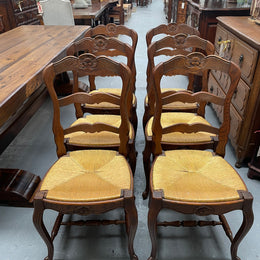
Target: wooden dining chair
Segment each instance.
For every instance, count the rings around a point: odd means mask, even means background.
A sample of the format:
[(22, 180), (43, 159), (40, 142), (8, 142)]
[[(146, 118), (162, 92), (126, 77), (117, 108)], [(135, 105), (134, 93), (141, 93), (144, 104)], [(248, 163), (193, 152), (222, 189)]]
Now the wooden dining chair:
[[(86, 52), (91, 53), (95, 55), (104, 55), (112, 57), (124, 57), (128, 60), (126, 65), (131, 68), (133, 63), (134, 55), (132, 48), (130, 46), (115, 38), (108, 38), (102, 35), (98, 35), (93, 38), (85, 37), (77, 42), (72, 43), (67, 50), (67, 55), (76, 55), (80, 52)], [(120, 115), (120, 107), (119, 105), (104, 103), (100, 103), (98, 104), (83, 104), (82, 109), (84, 113), (99, 114), (109, 114)], [(121, 96), (121, 88), (116, 85), (112, 85), (112, 88), (105, 85), (101, 88), (97, 88), (95, 82), (95, 76), (89, 75), (90, 93), (95, 92), (106, 92), (114, 95)], [(137, 101), (136, 97), (134, 93), (134, 76), (132, 72), (131, 83), (131, 87), (130, 91), (132, 94), (130, 117), (130, 120), (134, 127), (135, 133), (137, 128), (137, 115), (136, 113)]]
[[(216, 71), (221, 71), (225, 73), (230, 77), (232, 84), (228, 93), (232, 97), (233, 93), (232, 88), (236, 89), (236, 85), (239, 79), (240, 71), (238, 70), (234, 72), (227, 70), (227, 66), (222, 68), (221, 65), (226, 63), (220, 57), (208, 55), (208, 56), (198, 52), (194, 52), (187, 55), (185, 60), (185, 55), (175, 56), (168, 61), (161, 63), (166, 66), (171, 61), (176, 67), (171, 74), (167, 74), (167, 76), (179, 75), (190, 75), (188, 74), (200, 75), (204, 72), (205, 90), (207, 86), (209, 70), (213, 70), (214, 66)], [(173, 132), (166, 130), (162, 133), (161, 144), (164, 150), (185, 148), (192, 149), (214, 149), (218, 142), (218, 138), (219, 134), (206, 131), (196, 131), (198, 132), (188, 134), (179, 132)], [(163, 128), (167, 129), (171, 129), (171, 126), (182, 124), (201, 124), (208, 127), (210, 124), (205, 116), (206, 105), (210, 104), (204, 100), (199, 100), (198, 107), (196, 113), (186, 112), (163, 112), (161, 115), (161, 123)], [(145, 147), (143, 153), (143, 162), (146, 178), (146, 187), (142, 198), (147, 198), (149, 191), (149, 176), (151, 164), (151, 157), (154, 158), (154, 149), (153, 151), (154, 141), (152, 132), (154, 121), (154, 115), (147, 122), (145, 130)], [(188, 100), (177, 100), (171, 101), (169, 97), (173, 93), (170, 90), (165, 97), (162, 93), (162, 106), (166, 106), (172, 102), (177, 102), (193, 103)], [(209, 68), (208, 61), (212, 61), (213, 65)], [(223, 121), (222, 125), (226, 126), (226, 122)], [(180, 91), (180, 93), (187, 92), (188, 91)], [(226, 100), (230, 100), (228, 96)], [(156, 97), (157, 92), (154, 92)], [(223, 106), (224, 104), (217, 104)]]
[[(196, 51), (204, 51), (207, 55), (214, 54), (214, 46), (211, 42), (201, 38), (195, 35), (189, 35), (181, 33), (171, 36), (166, 36), (163, 38), (150, 44), (148, 50), (147, 82), (147, 95), (145, 98), (144, 106), (145, 110), (143, 117), (143, 128), (145, 129), (146, 124), (149, 119), (153, 114), (154, 103), (155, 97), (154, 99), (153, 82), (152, 71), (155, 66), (155, 59), (159, 57), (166, 57), (168, 58), (175, 55), (180, 54), (186, 55), (196, 48)], [(185, 104), (181, 102), (175, 102), (172, 104), (168, 104), (167, 106), (163, 106), (163, 111), (183, 111), (196, 112), (197, 108), (198, 107), (196, 103), (192, 104)], [(190, 74), (189, 77), (189, 83), (186, 89), (190, 91), (194, 91), (193, 87), (194, 81), (194, 75)], [(162, 88), (162, 92), (166, 95), (168, 90), (175, 89), (175, 91), (180, 91), (186, 90), (181, 87), (177, 88), (174, 86), (171, 88)]]
[[(76, 125), (82, 123), (94, 124), (98, 122), (106, 124), (114, 127), (118, 127), (121, 121), (120, 116), (121, 111), (120, 98), (124, 85), (120, 81), (118, 76), (112, 78), (117, 82), (117, 86), (120, 91), (120, 95), (117, 95), (116, 92), (102, 91), (99, 85), (103, 86), (106, 82), (107, 77), (111, 75), (99, 74), (89, 71), (82, 71), (77, 76), (73, 75), (73, 93), (79, 93), (79, 77), (99, 77), (99, 81), (97, 85), (100, 91), (90, 91), (89, 94), (99, 94), (99, 102), (92, 103), (88, 102), (84, 103), (84, 107), (89, 107), (94, 109), (95, 107), (104, 108), (103, 112), (98, 113), (88, 114), (90, 113), (85, 114), (86, 110), (82, 110), (82, 104), (76, 104), (75, 109), (75, 117), (77, 118), (72, 125)], [(65, 144), (68, 151), (72, 151), (76, 149), (94, 149), (98, 148), (118, 150), (120, 146), (120, 140), (118, 134), (114, 134), (109, 132), (94, 132), (86, 133), (79, 131), (72, 134), (65, 134)], [(130, 122), (129, 129), (130, 128), (127, 149), (127, 158), (131, 167), (133, 174), (135, 173), (136, 163), (135, 134), (134, 126)], [(95, 39), (89, 38), (85, 38), (81, 41), (70, 46), (67, 53), (75, 53), (75, 46), (78, 46), (80, 50), (86, 49), (84, 47), (92, 48), (95, 43)], [(131, 103), (132, 103), (131, 80), (130, 78), (130, 89), (127, 98), (127, 111), (129, 118), (133, 111)], [(116, 112), (109, 114), (105, 110), (106, 106), (108, 109), (114, 107), (118, 108)], [(109, 97), (109, 99), (103, 94), (107, 94), (108, 97), (112, 96), (119, 101), (113, 103)], [(107, 39), (107, 42), (113, 43), (117, 39)], [(87, 61), (91, 63), (93, 59), (89, 58)], [(90, 108), (89, 112), (93, 112)]]
[[(78, 222), (62, 222), (65, 214), (89, 215), (94, 214), (101, 214), (119, 208), (123, 208), (125, 212), (125, 220), (109, 221), (98, 221), (91, 220), (83, 222), (88, 225), (107, 223), (109, 224), (124, 223), (126, 227), (126, 232), (128, 236), (128, 248), (130, 259), (136, 260), (138, 259), (134, 252), (133, 243), (137, 227), (137, 213), (134, 200), (133, 187), (133, 178), (130, 167), (126, 159), (128, 152), (128, 146), (130, 126), (127, 109), (127, 101), (130, 84), (131, 73), (128, 67), (121, 63), (116, 62), (104, 56), (95, 56), (91, 54), (84, 54), (78, 57), (72, 56), (68, 56), (60, 61), (48, 65), (44, 71), (44, 79), (53, 104), (53, 130), (57, 151), (58, 159), (50, 168), (43, 179), (34, 198), (34, 204), (33, 223), (44, 241), (48, 249), (48, 253), (47, 260), (53, 260), (54, 248), (53, 241), (61, 225), (66, 223), (70, 225)], [(53, 83), (55, 75), (65, 71), (73, 71), (75, 85), (79, 75), (86, 74), (108, 76), (118, 76), (122, 79), (123, 85), (122, 93), (119, 99), (115, 96), (104, 93), (97, 93), (91, 94), (83, 92), (78, 92), (59, 99), (56, 94)], [(102, 101), (104, 97), (114, 103), (120, 102), (120, 122), (112, 126), (98, 121), (94, 122), (89, 122), (81, 121), (65, 129), (60, 120), (60, 106), (66, 106), (70, 104), (78, 105), (89, 102), (94, 103)], [(120, 140), (120, 145), (118, 151), (101, 147), (97, 147), (94, 149), (81, 149), (67, 152), (66, 145), (66, 140), (69, 135), (77, 134), (79, 131), (88, 134), (95, 133), (99, 134), (106, 133), (111, 136), (116, 135)], [(47, 231), (43, 219), (43, 214), (46, 209), (57, 211), (58, 215), (51, 234)]]
[(200, 32), (196, 29), (193, 27), (186, 24), (182, 24), (171, 23), (167, 24), (161, 24), (153, 28), (147, 32), (146, 37), (146, 39), (147, 49), (154, 39), (154, 37), (163, 37), (167, 35), (175, 35), (181, 33), (183, 33), (189, 35), (195, 35), (200, 36)]
[(124, 1), (122, 0), (120, 0), (118, 4), (117, 5), (110, 8), (108, 12), (108, 15), (110, 23), (116, 23), (114, 24), (124, 25), (124, 6), (123, 8)]
[[(205, 57), (201, 54), (191, 54), (187, 56), (175, 56), (168, 61), (160, 64), (155, 68), (153, 74), (155, 79), (156, 105), (151, 137), (153, 141), (153, 152), (155, 159), (150, 174), (150, 197), (148, 219), (148, 225), (152, 246), (151, 254), (148, 260), (155, 260), (157, 253), (157, 230), (159, 226), (189, 227), (215, 225), (221, 225), (231, 243), (231, 260), (238, 260), (237, 252), (239, 244), (250, 229), (253, 223), (253, 218), (252, 204), (253, 198), (242, 179), (236, 171), (224, 158), (230, 125), (230, 102), (240, 77), (240, 69), (236, 64), (213, 55)], [(173, 93), (165, 99), (161, 96), (160, 82), (163, 75), (175, 75), (182, 71), (197, 73), (208, 69), (220, 70), (228, 74), (232, 80), (225, 99), (204, 91), (193, 93), (184, 92)], [(176, 100), (182, 100), (186, 102), (211, 102), (224, 107), (224, 119), (219, 128), (193, 121), (189, 124), (182, 123), (165, 126), (162, 112), (162, 105)], [(203, 131), (214, 137), (218, 136), (218, 141), (215, 145), (213, 151), (179, 149), (167, 150), (165, 136), (174, 133), (179, 135), (193, 135)], [(162, 209), (169, 209), (179, 213), (204, 217), (214, 215), (218, 216), (219, 221), (200, 220), (180, 221), (158, 221), (158, 215)], [(243, 222), (234, 238), (224, 214), (235, 210), (241, 210), (243, 214)]]
[(131, 69), (131, 70), (133, 74), (134, 82), (133, 81), (134, 89), (135, 90), (136, 75), (135, 54), (137, 44), (138, 40), (138, 35), (136, 31), (124, 25), (118, 25), (111, 23), (110, 23), (106, 25), (99, 25), (93, 28), (92, 28), (85, 33), (85, 37), (94, 37), (97, 35), (103, 35), (109, 37), (118, 37), (118, 39), (130, 45), (133, 51), (134, 55), (133, 63)]

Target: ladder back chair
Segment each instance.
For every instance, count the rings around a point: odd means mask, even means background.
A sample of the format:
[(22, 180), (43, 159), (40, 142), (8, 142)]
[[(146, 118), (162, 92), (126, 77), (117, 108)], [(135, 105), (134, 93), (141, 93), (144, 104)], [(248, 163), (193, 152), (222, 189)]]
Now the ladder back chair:
[[(81, 104), (75, 104), (75, 115), (77, 119), (73, 122), (73, 126), (83, 123), (90, 124), (95, 124), (99, 122), (114, 127), (118, 127), (121, 121), (120, 112), (121, 114), (120, 96), (116, 94), (103, 91), (92, 91), (88, 94), (99, 94), (99, 98), (98, 102), (88, 102), (83, 104), (87, 107), (96, 106), (102, 107), (102, 103), (109, 107), (117, 107), (117, 113), (111, 114), (102, 113), (98, 114), (88, 114), (84, 115)], [(73, 133), (69, 133), (65, 135), (65, 145), (67, 150), (71, 151), (79, 149), (95, 149), (99, 148), (106, 149), (118, 150), (120, 146), (120, 140), (118, 133), (114, 133), (107, 131), (103, 131), (99, 132), (91, 131), (87, 133), (79, 130)], [(129, 129), (129, 135), (127, 147), (127, 158), (131, 167), (133, 174), (135, 173), (136, 163), (135, 134), (134, 126), (130, 122)], [(111, 75), (100, 74), (93, 69), (92, 72), (87, 70), (73, 75), (73, 93), (78, 93), (79, 82), (78, 78), (84, 76), (101, 78), (98, 85), (103, 85), (107, 80), (107, 76), (113, 76)], [(130, 78), (130, 89), (127, 96), (127, 112), (129, 117), (133, 109), (131, 105), (132, 101), (131, 87), (132, 87)], [(123, 89), (125, 83), (116, 79), (121, 78), (115, 74), (113, 79), (118, 81), (116, 82), (120, 88), (120, 95)], [(81, 43), (91, 46), (89, 43), (95, 41), (90, 38), (84, 38), (79, 44), (82, 48)], [(94, 59), (95, 55), (90, 55), (87, 61), (91, 63)], [(111, 38), (108, 42), (115, 41)], [(72, 45), (69, 51), (74, 49)], [(112, 95), (114, 101), (110, 99)]]
[[(165, 75), (172, 78), (176, 75), (191, 75), (189, 74), (200, 75), (203, 73), (204, 89), (207, 89), (209, 71), (213, 68), (207, 68), (207, 64), (206, 61), (210, 60), (214, 60), (215, 68), (216, 71), (221, 71), (228, 74), (233, 85), (237, 84), (237, 81), (241, 71), (238, 70), (234, 72), (226, 69), (226, 67), (218, 65), (226, 62), (217, 56), (205, 56), (204, 54), (197, 52), (192, 53), (188, 54), (186, 60), (183, 55), (179, 55), (175, 56), (169, 60), (162, 63), (164, 65), (168, 64), (171, 61), (176, 67), (171, 74), (169, 73)], [(218, 133), (213, 133), (206, 131), (197, 131), (193, 133), (188, 133), (174, 132), (168, 131), (170, 132), (163, 132), (161, 140), (161, 144), (164, 150), (185, 148), (188, 149), (214, 149), (214, 148), (218, 142)], [(208, 126), (210, 123), (205, 117), (206, 104), (209, 104), (203, 100), (199, 100), (196, 113), (186, 112), (163, 112), (161, 115), (161, 122), (163, 129), (171, 129), (171, 126), (185, 123), (188, 124), (200, 124)], [(154, 150), (153, 152), (154, 140), (152, 135), (154, 120), (153, 115), (148, 121), (145, 128), (145, 147), (143, 153), (143, 162), (146, 178), (146, 188), (143, 194), (143, 198), (147, 198), (149, 190), (149, 177), (151, 162), (151, 156), (154, 157)], [(162, 106), (166, 106), (171, 103), (170, 95), (170, 89), (165, 97), (163, 92), (162, 95)], [(193, 102), (180, 100), (171, 101), (174, 102), (180, 102), (191, 103)], [(227, 94), (233, 95), (231, 86)], [(225, 127), (227, 123), (223, 121), (222, 123)], [(181, 93), (188, 92), (186, 91), (178, 91)], [(218, 106), (223, 107), (223, 104), (218, 104)], [(182, 58), (182, 63), (178, 61)], [(203, 69), (201, 68), (203, 64)]]
[(186, 24), (182, 24), (171, 23), (167, 24), (162, 24), (158, 26), (153, 28), (147, 32), (146, 37), (146, 39), (147, 49), (152, 42), (154, 37), (159, 37), (159, 36), (163, 37), (167, 35), (175, 35), (181, 33), (183, 33), (189, 35), (195, 35), (200, 36), (200, 32), (196, 29)]
[(134, 55), (133, 63), (131, 69), (133, 76), (134, 80), (133, 85), (134, 85), (134, 89), (135, 91), (136, 74), (135, 57), (135, 53), (138, 40), (138, 35), (136, 31), (127, 27), (128, 26), (122, 25), (118, 25), (111, 23), (110, 23), (106, 25), (99, 25), (93, 28), (92, 28), (85, 33), (85, 37), (94, 37), (97, 35), (103, 35), (109, 37), (119, 37), (120, 40), (130, 45), (133, 51)]
[[(210, 42), (195, 35), (188, 35), (180, 33), (172, 36), (166, 36), (160, 40), (154, 42), (149, 46), (148, 51), (148, 56), (147, 79), (147, 95), (145, 99), (145, 105), (144, 103), (145, 110), (143, 118), (143, 128), (144, 128), (149, 118), (153, 115), (154, 101), (153, 82), (152, 71), (155, 66), (155, 58), (161, 56), (167, 57), (168, 58), (175, 55), (180, 54), (186, 55), (192, 52), (193, 48), (199, 51), (204, 51), (207, 55), (214, 54), (214, 45)], [(197, 108), (197, 104), (185, 104), (181, 102), (175, 102), (172, 104), (168, 104), (167, 106), (163, 106), (163, 111), (186, 111), (195, 112)], [(189, 83), (186, 90), (193, 91), (193, 75), (189, 75)], [(160, 90), (166, 95), (167, 95), (168, 88)], [(182, 91), (186, 89), (180, 88), (173, 88), (177, 91), (181, 90)]]
[[(101, 214), (114, 209), (123, 208), (125, 212), (125, 220), (120, 220), (119, 222), (125, 223), (128, 240), (128, 248), (130, 259), (138, 259), (134, 252), (133, 243), (137, 227), (137, 213), (134, 200), (133, 189), (133, 177), (129, 165), (126, 160), (127, 152), (127, 145), (129, 137), (129, 124), (126, 101), (129, 90), (129, 84), (131, 75), (128, 67), (123, 64), (114, 61), (104, 56), (95, 57), (93, 54), (84, 54), (79, 57), (68, 56), (60, 61), (48, 65), (44, 71), (44, 79), (52, 100), (54, 109), (53, 122), (53, 127), (54, 137), (57, 149), (58, 160), (52, 165), (44, 177), (34, 198), (34, 205), (33, 222), (37, 230), (46, 244), (48, 251), (48, 260), (53, 260), (54, 248), (53, 241), (58, 231), (61, 224), (64, 224), (63, 219), (64, 214), (75, 214), (80, 215)], [(88, 74), (108, 76), (118, 76), (122, 79), (123, 85), (122, 94), (119, 101), (115, 96), (104, 93), (99, 93), (91, 94), (83, 92), (74, 93), (58, 100), (53, 83), (55, 75), (65, 71), (72, 71), (74, 75), (74, 80), (76, 85), (78, 76), (82, 74)], [(65, 106), (71, 104), (80, 104), (84, 102), (96, 103), (103, 100), (103, 95), (115, 103), (120, 102), (121, 109), (120, 112), (121, 121), (119, 125), (113, 126), (98, 122), (92, 124), (83, 122), (63, 129), (60, 119), (60, 106)], [(110, 132), (118, 134), (120, 139), (120, 145), (118, 151), (100, 149), (67, 151), (65, 144), (66, 135), (75, 133), (79, 131), (87, 132)], [(43, 220), (44, 209), (51, 209), (59, 213), (50, 236), (45, 226)], [(119, 223), (114, 221), (95, 221), (96, 224), (108, 223), (112, 224)], [(92, 224), (91, 220), (83, 222), (87, 225)], [(73, 221), (66, 224), (77, 224)]]
[[(178, 56), (174, 57), (168, 61), (160, 64), (155, 68), (153, 74), (155, 79), (156, 105), (152, 133), (153, 145), (153, 153), (156, 157), (153, 164), (150, 175), (150, 195), (148, 219), (148, 225), (152, 246), (151, 254), (148, 260), (155, 260), (157, 253), (157, 230), (158, 226), (173, 226), (178, 227), (183, 226), (187, 227), (194, 226), (221, 225), (230, 241), (231, 241), (231, 260), (238, 260), (237, 252), (239, 244), (251, 227), (253, 223), (253, 217), (252, 204), (253, 198), (242, 179), (233, 167), (224, 159), (225, 151), (225, 147), (228, 140), (228, 135), (230, 127), (230, 105), (231, 99), (240, 78), (240, 70), (238, 66), (232, 62), (223, 59), (217, 56), (212, 55), (204, 57), (202, 54), (191, 54), (187, 56)], [(160, 81), (163, 75), (174, 75), (186, 69), (189, 73), (196, 73), (211, 69), (227, 72), (232, 80), (226, 97), (222, 98), (203, 91), (195, 93), (182, 92), (173, 93), (164, 100), (161, 94), (160, 85)], [(182, 123), (165, 127), (161, 117), (162, 105), (175, 100), (181, 100), (189, 102), (211, 102), (224, 107), (224, 122), (217, 128), (194, 122), (190, 124)], [(162, 146), (163, 136), (173, 132), (196, 133), (201, 131), (208, 132), (213, 135), (218, 135), (219, 140), (213, 151), (193, 150), (169, 150), (165, 151), (164, 146)], [(191, 215), (197, 215), (203, 219), (199, 221), (172, 221), (160, 222), (157, 218), (160, 211), (165, 208), (172, 210), (179, 213)], [(224, 214), (235, 210), (241, 210), (243, 214), (243, 219), (242, 224), (234, 237), (229, 226)], [(213, 215), (217, 215), (220, 221), (204, 221), (203, 217)]]
[(110, 8), (108, 12), (109, 19), (110, 23), (116, 23), (114, 24), (124, 25), (124, 6), (123, 8), (124, 1), (122, 0), (120, 0), (118, 4), (117, 5)]
[[(80, 52), (86, 52), (91, 53), (97, 56), (102, 55), (113, 57), (125, 57), (127, 60), (127, 67), (131, 68), (133, 60), (134, 55), (131, 47), (115, 38), (107, 38), (102, 35), (98, 35), (93, 38), (85, 37), (77, 42), (72, 43), (67, 50), (67, 55), (76, 55)], [(82, 104), (82, 109), (84, 113), (99, 114), (109, 114), (120, 115), (120, 106), (115, 104), (107, 103), (100, 103), (98, 104)], [(120, 96), (121, 92), (121, 88), (117, 87), (117, 84), (115, 84), (115, 88), (111, 87), (106, 87), (106, 84), (100, 88), (96, 88), (95, 80), (95, 76), (89, 75), (90, 93), (95, 92), (104, 92), (109, 93), (113, 95)], [(137, 116), (136, 112), (137, 100), (134, 94), (134, 87), (132, 83), (134, 80), (132, 73), (130, 94), (132, 93), (131, 111), (129, 116), (130, 120), (134, 127), (135, 132), (137, 128)]]

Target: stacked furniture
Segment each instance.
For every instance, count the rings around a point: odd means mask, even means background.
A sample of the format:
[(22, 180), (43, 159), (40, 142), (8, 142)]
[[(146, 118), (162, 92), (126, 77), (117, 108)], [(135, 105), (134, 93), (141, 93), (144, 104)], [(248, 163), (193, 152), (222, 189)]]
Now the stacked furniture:
[[(231, 127), (229, 136), (231, 143), (235, 150), (237, 161), (236, 166), (240, 167), (242, 163), (245, 159), (250, 159), (252, 156), (256, 141), (256, 137), (253, 133), (260, 128), (259, 114), (260, 110), (259, 102), (260, 98), (260, 61), (259, 57), (260, 49), (260, 30), (259, 26), (249, 21), (247, 17), (219, 17), (218, 20), (219, 21), (216, 34), (215, 45), (216, 53), (221, 55), (226, 59), (234, 61), (241, 68), (241, 78), (231, 102)], [(225, 96), (229, 87), (229, 83), (225, 74), (221, 73), (212, 72), (209, 87), (209, 91), (220, 96)], [(220, 121), (222, 121), (223, 111), (217, 106), (213, 106)]]
[(3, 23), (6, 31), (10, 30), (18, 26), (32, 24), (40, 24), (39, 20), (37, 17), (38, 12), (37, 5), (35, 0), (18, 1), (12, 0), (0, 0), (0, 14), (3, 15)]

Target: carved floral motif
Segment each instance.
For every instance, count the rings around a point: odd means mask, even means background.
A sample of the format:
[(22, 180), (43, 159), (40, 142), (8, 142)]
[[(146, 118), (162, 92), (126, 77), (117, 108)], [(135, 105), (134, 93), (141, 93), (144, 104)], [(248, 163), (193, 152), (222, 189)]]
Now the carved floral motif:
[(97, 36), (95, 39), (95, 48), (98, 50), (103, 50), (107, 48), (107, 42), (106, 38), (105, 38), (102, 36)]
[(200, 69), (204, 67), (205, 61), (205, 56), (203, 54), (199, 53), (192, 53), (188, 55), (187, 54), (186, 61), (186, 66), (189, 68), (191, 68), (196, 67), (198, 69)]
[(108, 32), (108, 33), (113, 34), (116, 32), (117, 28), (115, 24), (110, 24), (106, 26), (106, 28)]
[(91, 70), (89, 71), (96, 70), (94, 69), (98, 66), (97, 65), (96, 57), (91, 55), (84, 55), (80, 57), (79, 62), (80, 62), (79, 67), (82, 70)]
[(168, 25), (168, 27), (169, 31), (173, 31), (172, 32), (176, 31), (177, 27), (177, 25), (175, 24), (172, 24)]
[(214, 214), (214, 209), (210, 207), (206, 206), (202, 206), (202, 207), (197, 208), (195, 212), (196, 215), (203, 216)]

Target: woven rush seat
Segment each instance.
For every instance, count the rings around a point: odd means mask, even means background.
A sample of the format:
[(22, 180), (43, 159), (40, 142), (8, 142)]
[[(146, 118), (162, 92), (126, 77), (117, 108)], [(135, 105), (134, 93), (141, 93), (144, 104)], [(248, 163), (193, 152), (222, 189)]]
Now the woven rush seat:
[[(172, 103), (164, 105), (163, 105), (162, 109), (165, 110), (178, 110), (182, 111), (196, 109), (198, 108), (198, 104), (196, 103), (190, 103), (177, 101)], [(175, 89), (169, 88), (161, 88), (162, 94), (170, 90), (181, 91), (188, 91), (182, 88), (173, 88)], [(145, 106), (148, 105), (148, 95), (146, 95), (145, 98)]]
[(46, 198), (48, 199), (62, 201), (79, 201), (83, 202), (107, 200), (121, 197), (121, 189), (131, 189), (131, 179), (129, 166), (125, 158), (116, 151), (96, 150), (84, 150), (80, 151), (73, 151), (62, 157), (51, 167), (43, 181), (41, 188), (41, 191), (48, 190)]
[(181, 150), (174, 150), (170, 151), (166, 151), (165, 155), (157, 157), (156, 162), (152, 170), (153, 182), (153, 190), (163, 190), (165, 199), (171, 199), (179, 201), (204, 202), (215, 202), (235, 200), (239, 200), (238, 190), (248, 190), (240, 177), (234, 169), (220, 156), (215, 156), (211, 151)]
[[(191, 143), (189, 142), (196, 143), (207, 142), (211, 141), (213, 136), (215, 136), (216, 135), (210, 133), (204, 132), (189, 133), (171, 132), (171, 133), (162, 135), (162, 142), (179, 143)], [(166, 113), (166, 112), (161, 114), (161, 124), (163, 128), (174, 124), (183, 123), (191, 124), (196, 123), (202, 123), (208, 125), (209, 125), (208, 121), (206, 120), (202, 117), (192, 113), (178, 112), (172, 112)], [(152, 128), (153, 118), (155, 117), (151, 117), (148, 122), (146, 128), (145, 132), (147, 137), (152, 137)]]
[[(65, 138), (67, 138), (69, 144), (85, 146), (94, 146), (92, 145), (98, 146), (119, 145), (120, 141), (119, 139), (119, 135), (116, 133), (106, 131), (90, 133), (86, 133), (82, 131), (78, 131), (73, 133), (65, 135)], [(101, 122), (112, 126), (119, 127), (121, 123), (121, 117), (118, 115), (87, 115), (86, 117), (77, 119), (71, 126), (75, 126), (76, 125), (85, 123), (94, 124), (98, 122)], [(129, 137), (130, 141), (134, 139), (134, 130), (132, 124), (130, 124)]]
[[(120, 107), (118, 106), (110, 103), (104, 102), (102, 102), (98, 104), (84, 104), (84, 107), (95, 108), (103, 108), (101, 109), (110, 108), (108, 109), (114, 108), (118, 109)], [(113, 94), (119, 96), (121, 95), (121, 89), (117, 88), (99, 88), (101, 89), (91, 91), (90, 93), (99, 93), (101, 92)], [(133, 93), (133, 97), (132, 102), (133, 106), (136, 106), (137, 100), (135, 95)]]

